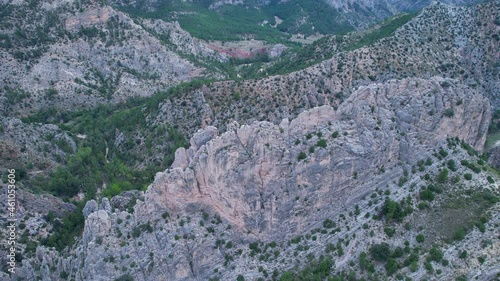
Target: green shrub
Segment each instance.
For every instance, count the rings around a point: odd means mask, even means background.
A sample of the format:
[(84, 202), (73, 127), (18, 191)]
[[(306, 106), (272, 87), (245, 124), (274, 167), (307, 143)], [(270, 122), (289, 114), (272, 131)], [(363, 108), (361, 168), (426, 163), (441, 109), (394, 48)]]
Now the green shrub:
[(443, 255), (442, 251), (435, 247), (432, 247), (429, 252), (430, 256), (429, 255), (430, 260), (438, 262), (442, 260), (443, 256)]
[(448, 169), (444, 168), (438, 175), (437, 178), (437, 180), (439, 183), (443, 183), (447, 182), (448, 178)]
[(368, 261), (367, 254), (364, 252), (362, 252), (359, 257), (359, 265), (360, 267), (363, 271), (368, 269), (370, 264), (369, 259)]
[(52, 247), (59, 251), (63, 250), (65, 247), (70, 246), (75, 242), (74, 237), (80, 235), (83, 229), (85, 220), (82, 213), (83, 203), (80, 203), (77, 209), (73, 212), (69, 213), (62, 219), (62, 223), (59, 222), (54, 224), (52, 233), (46, 238), (41, 240), (41, 244), (45, 246)]
[(293, 281), (295, 280), (294, 277), (293, 273), (286, 271), (284, 272), (283, 272), (279, 280), (280, 281)]
[(329, 219), (325, 219), (323, 222), (323, 226), (324, 228), (328, 228), (328, 229), (336, 227), (336, 223)]
[(398, 264), (396, 260), (392, 258), (390, 258), (387, 262), (385, 266), (386, 271), (389, 276), (395, 273), (398, 269)]
[(447, 163), (448, 168), (452, 171), (454, 172), (458, 170), (457, 169), (455, 161), (452, 159), (450, 159)]
[(408, 213), (410, 211), (409, 208), (403, 208), (402, 204), (392, 200), (393, 199), (387, 198), (382, 208), (381, 215), (386, 217), (387, 218), (392, 220), (401, 221)]
[(423, 200), (429, 201), (433, 201), (435, 197), (434, 193), (430, 190), (428, 189), (426, 189), (420, 192), (420, 198)]
[(418, 209), (422, 210), (426, 208), (428, 208), (428, 204), (425, 202), (420, 202), (418, 205)]
[(443, 113), (443, 116), (450, 118), (454, 116), (454, 110), (451, 108), (446, 109)]
[(418, 261), (412, 261), (410, 265), (409, 266), (409, 267), (412, 272), (416, 272), (417, 271), (419, 266)]
[(298, 156), (298, 161), (299, 161), (303, 160), (307, 158), (307, 156), (304, 152), (300, 152)]
[(317, 143), (316, 145), (319, 147), (325, 148), (327, 147), (327, 143), (325, 139), (320, 139)]
[(62, 279), (66, 279), (70, 276), (69, 275), (66, 271), (62, 271), (60, 274), (60, 278)]
[(373, 258), (378, 261), (387, 261), (391, 255), (391, 250), (388, 244), (386, 243), (380, 243), (382, 244), (377, 244), (373, 246), (369, 249), (370, 254), (372, 257)]
[(425, 240), (425, 238), (423, 234), (418, 234), (416, 237), (416, 241), (419, 243), (423, 243)]
[(453, 239), (459, 241), (464, 239), (465, 237), (465, 230), (464, 228), (460, 228), (458, 229), (454, 232)]
[(165, 219), (169, 218), (170, 216), (168, 212), (166, 211), (162, 214), (162, 218)]
[(441, 148), (439, 152), (439, 155), (444, 158), (448, 156), (448, 152), (442, 148)]
[(122, 275), (119, 277), (113, 280), (116, 281), (134, 281), (134, 278), (129, 274), (125, 274), (123, 275)]
[(393, 236), (395, 233), (396, 232), (394, 228), (388, 227), (384, 227), (384, 231), (388, 237), (393, 237)]
[(434, 271), (434, 269), (431, 263), (429, 262), (425, 262), (424, 265), (425, 269), (430, 273), (433, 273)]
[(460, 251), (459, 258), (462, 259), (466, 259), (468, 255), (467, 251), (465, 250), (461, 252)]

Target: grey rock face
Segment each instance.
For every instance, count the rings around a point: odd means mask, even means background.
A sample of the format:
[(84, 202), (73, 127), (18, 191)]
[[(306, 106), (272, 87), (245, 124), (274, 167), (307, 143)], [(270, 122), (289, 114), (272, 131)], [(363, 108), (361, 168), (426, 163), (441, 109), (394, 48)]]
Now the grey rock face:
[[(282, 122), (282, 127), (266, 122), (243, 126), (235, 131), (229, 131), (212, 140), (215, 128), (209, 128), (196, 134), (191, 141), (191, 148), (181, 155), (188, 158), (187, 168), (175, 168), (157, 176), (155, 181), (145, 194), (145, 203), (139, 205), (138, 215), (145, 218), (164, 209), (180, 215), (193, 205), (208, 206), (218, 211), (220, 215), (244, 232), (249, 232), (263, 240), (282, 239), (304, 230), (308, 226), (294, 215), (301, 211), (316, 217), (313, 221), (321, 220), (321, 214), (335, 213), (353, 194), (364, 194), (363, 187), (354, 185), (352, 177), (366, 178), (377, 167), (391, 168), (399, 162), (414, 164), (421, 159), (421, 151), (425, 147), (437, 147), (449, 138), (459, 137), (480, 150), (484, 142), (486, 131), (489, 124), (490, 108), (488, 101), (479, 95), (472, 95), (469, 89), (460, 86), (442, 88), (443, 79), (435, 78), (431, 80), (409, 79), (362, 87), (351, 95), (336, 111), (332, 107), (325, 106), (306, 111), (288, 124)], [(317, 191), (309, 194), (310, 206), (304, 206), (296, 203), (295, 196), (301, 193), (301, 186)], [(321, 139), (325, 142), (325, 148), (319, 146), (312, 152), (307, 152), (310, 146), (315, 146)], [(309, 140), (303, 138), (308, 134), (318, 134)], [(302, 152), (308, 154), (305, 159), (298, 160)], [(341, 137), (331, 138), (333, 132), (338, 132)], [(462, 99), (465, 103), (456, 107), (456, 102)], [(315, 214), (315, 209), (322, 209), (321, 213)], [(453, 110), (453, 117), (445, 114)]]
[(132, 191), (127, 191), (120, 194), (111, 198), (110, 203), (111, 207), (118, 210), (123, 211), (129, 206), (131, 205), (135, 205), (135, 200), (140, 199), (138, 200), (143, 200), (143, 196), (142, 192), (134, 190), (130, 190)]
[(90, 214), (91, 214), (98, 210), (98, 205), (96, 201), (95, 200), (91, 200), (89, 201), (88, 201), (82, 211), (83, 214), (86, 219)]
[(196, 150), (198, 149), (209, 141), (213, 139), (218, 133), (218, 129), (212, 126), (210, 126), (206, 128), (195, 133), (191, 139), (190, 144), (191, 142), (191, 147), (192, 147)]
[(99, 207), (100, 210), (103, 210), (107, 212), (111, 212), (112, 210), (110, 203), (108, 199), (109, 198), (103, 198)]
[(281, 44), (278, 44), (274, 45), (267, 50), (269, 57), (274, 58), (280, 57), (282, 54), (287, 48), (285, 45)]
[(500, 168), (500, 146), (496, 146), (489, 151), (487, 152), (491, 155), (490, 156), (488, 160), (488, 163), (492, 166), (498, 169)]
[[(200, 131), (191, 139), (191, 148), (179, 150), (175, 164), (169, 169), (156, 175), (155, 180), (135, 206), (132, 213), (124, 212), (125, 198), (136, 198), (131, 194), (123, 194), (110, 200), (116, 210), (112, 211), (104, 199), (99, 209), (96, 201), (90, 201), (84, 210), (86, 218), (84, 231), (81, 239), (68, 256), (59, 257), (51, 250), (39, 247), (38, 260), (28, 259), (22, 263), (27, 265), (21, 276), (30, 276), (33, 267), (42, 264), (39, 274), (48, 281), (57, 277), (62, 271), (71, 272), (76, 280), (110, 280), (123, 274), (122, 267), (137, 280), (207, 280), (215, 275), (224, 280), (234, 280), (239, 273), (251, 280), (260, 276), (256, 264), (263, 264), (268, 270), (289, 268), (293, 266), (277, 261), (266, 263), (248, 256), (248, 241), (285, 241), (321, 226), (324, 219), (338, 217), (340, 213), (359, 203), (363, 211), (376, 213), (375, 208), (362, 198), (378, 189), (395, 185), (393, 191), (403, 192), (398, 197), (405, 198), (406, 190), (392, 183), (403, 174), (403, 167), (410, 167), (420, 160), (426, 159), (436, 147), (445, 146), (450, 138), (459, 138), (480, 149), (484, 140), (490, 117), (490, 106), (488, 100), (471, 89), (453, 81), (436, 77), (428, 80), (418, 79), (393, 80), (359, 88), (336, 110), (329, 106), (318, 107), (302, 112), (296, 119), (282, 121), (279, 126), (268, 122), (255, 122), (249, 125), (232, 125), (232, 130), (218, 135), (216, 127), (209, 127)], [(310, 250), (320, 254), (326, 242), (358, 232), (364, 220), (362, 215), (350, 221), (350, 230), (343, 230), (337, 235), (328, 234)], [(361, 236), (345, 250), (354, 253), (364, 242)], [(236, 249), (220, 245), (221, 238), (230, 242), (244, 253), (236, 256)], [(283, 246), (283, 257), (293, 259), (294, 248)], [(236, 257), (230, 267), (221, 267), (229, 255)], [(341, 269), (349, 260), (340, 257), (336, 264)], [(412, 184), (420, 184), (420, 176), (416, 176)]]
[(47, 124), (27, 124), (16, 118), (13, 118), (0, 116), (0, 157), (5, 160), (0, 163), (0, 169), (10, 169), (18, 167), (26, 167), (31, 163), (32, 168), (25, 171), (33, 176), (52, 170), (71, 155), (76, 152), (76, 144), (72, 137), (55, 125)]

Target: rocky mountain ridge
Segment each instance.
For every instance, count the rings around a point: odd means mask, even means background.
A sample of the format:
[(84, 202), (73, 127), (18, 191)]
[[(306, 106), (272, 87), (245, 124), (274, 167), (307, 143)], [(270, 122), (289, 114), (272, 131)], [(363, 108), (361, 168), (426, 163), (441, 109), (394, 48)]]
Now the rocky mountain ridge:
[[(345, 191), (347, 196), (351, 194), (359, 196), (373, 191), (358, 183), (350, 182), (353, 175), (362, 180), (367, 179), (375, 167), (391, 168), (400, 161), (414, 166), (419, 159), (418, 145), (433, 147), (449, 138), (459, 138), (481, 151), (489, 124), (489, 104), (484, 98), (472, 95), (464, 96), (471, 90), (455, 88), (445, 91), (440, 85), (444, 80), (409, 80), (391, 81), (384, 85), (374, 85), (360, 88), (335, 110), (330, 107), (321, 107), (304, 112), (292, 121), (284, 120), (278, 126), (267, 123), (258, 123), (229, 130), (211, 143), (207, 143), (217, 132), (214, 127), (207, 127), (204, 131), (193, 134), (190, 150), (178, 149), (172, 169), (146, 193), (145, 201), (158, 206), (156, 210), (149, 210), (151, 215), (165, 209), (174, 214), (202, 205), (217, 209), (222, 218), (264, 240), (282, 240), (284, 235), (291, 236), (303, 230), (300, 222), (296, 222), (293, 217), (298, 212), (289, 210), (286, 206), (293, 205), (294, 197), (302, 192), (296, 189), (300, 185), (310, 186), (321, 195), (311, 203), (314, 207), (322, 210), (320, 214), (330, 214), (323, 208), (338, 205), (327, 200), (350, 201), (340, 196), (348, 185), (357, 189)], [(300, 154), (321, 141), (325, 142), (307, 161), (295, 163)], [(318, 134), (302, 145), (295, 142), (308, 134)], [(335, 131), (344, 136), (333, 142), (326, 141)], [(454, 117), (450, 119), (445, 112), (453, 109)], [(320, 148), (331, 147), (335, 149), (329, 153)], [(455, 106), (460, 99), (467, 107)], [(233, 189), (238, 186), (244, 187), (241, 193)], [(324, 189), (333, 181), (337, 186)], [(290, 198), (283, 194), (283, 190), (288, 190)], [(314, 196), (309, 191), (308, 198), (313, 200)], [(309, 214), (314, 212), (306, 209), (301, 211)], [(323, 221), (323, 217), (311, 221)]]
[[(226, 125), (236, 121), (241, 124), (250, 124), (255, 121), (270, 121), (277, 125), (285, 118), (294, 118), (305, 109), (323, 105), (338, 106), (358, 88), (379, 81), (409, 77), (417, 77), (426, 79), (435, 75), (452, 78), (445, 83), (445, 87), (463, 81), (473, 89), (486, 95), (495, 107), (499, 101), (497, 89), (500, 85), (496, 63), (500, 57), (495, 37), (500, 31), (499, 26), (494, 23), (495, 19), (494, 12), (498, 7), (498, 3), (488, 3), (468, 8), (437, 5), (428, 8), (421, 14), (397, 30), (393, 36), (385, 38), (368, 46), (351, 50), (346, 47), (337, 47), (334, 39), (329, 46), (335, 54), (331, 58), (307, 68), (287, 74), (240, 81), (222, 81), (177, 91), (174, 95), (167, 95), (156, 111), (146, 118), (150, 127), (155, 127), (164, 124), (176, 124), (179, 130), (187, 135), (192, 135), (201, 127), (212, 125), (222, 131), (226, 131)], [(477, 21), (484, 21), (479, 31)], [(138, 145), (136, 149), (140, 151), (142, 146)]]
[[(0, 118), (0, 156), (12, 157), (6, 165), (31, 163), (30, 176), (45, 163), (62, 168), (41, 181), (68, 192), (74, 205), (50, 195), (38, 196), (22, 190), (19, 198), (23, 207), (18, 214), (20, 234), (18, 275), (9, 277), (2, 272), (0, 278), (36, 280), (291, 280), (394, 279), (431, 280), (492, 280), (498, 277), (500, 244), (496, 231), (500, 224), (498, 196), (498, 171), (489, 166), (482, 151), (498, 96), (498, 1), (467, 8), (435, 4), (385, 38), (371, 43), (365, 37), (353, 42), (348, 35), (328, 38), (323, 46), (334, 53), (331, 58), (299, 71), (257, 79), (186, 84), (154, 95), (152, 99), (134, 99), (127, 103), (78, 112), (44, 112), (26, 119)], [(175, 54), (182, 61), (190, 55), (213, 61), (227, 59), (202, 47), (204, 42), (188, 36), (178, 24), (146, 19), (133, 19), (109, 6), (86, 3), (72, 13), (57, 16), (69, 19), (61, 31), (69, 42), (92, 42), (102, 50), (117, 50), (100, 36), (125, 36), (124, 43), (159, 42), (158, 50), (168, 52), (187, 50), (183, 55)], [(145, 190), (129, 190), (143, 175), (126, 171), (130, 166), (142, 169), (166, 164), (178, 146), (172, 166), (156, 175), (154, 182)], [(10, 84), (3, 89), (6, 97), (21, 103), (4, 106), (17, 111), (31, 94)], [(95, 166), (108, 173), (71, 179), (71, 164), (81, 172), (90, 167), (86, 162), (98, 162)], [(29, 45), (21, 39), (20, 61), (44, 44)], [(46, 90), (45, 98), (57, 105), (62, 90)], [(97, 74), (81, 79), (88, 88), (91, 79), (112, 85)], [(83, 207), (80, 201), (85, 188), (92, 199)], [(64, 3), (45, 1), (43, 7), (52, 9)], [(20, 186), (29, 190), (35, 186), (32, 181), (20, 181)], [(114, 75), (114, 70), (98, 59), (99, 67)], [(137, 78), (136, 73), (118, 62), (117, 67)], [(160, 37), (178, 38), (169, 46)], [(138, 56), (154, 44), (135, 49)], [(182, 135), (191, 136), (189, 145), (184, 147)], [(141, 38), (126, 34), (139, 29)], [(85, 104), (110, 100), (85, 100)], [(60, 125), (42, 125), (40, 120)], [(262, 68), (277, 66), (278, 60)], [(142, 64), (133, 58), (126, 63)], [(69, 36), (79, 32), (80, 40)], [(149, 77), (150, 82), (163, 77)]]
[[(225, 60), (224, 56), (220, 56), (182, 30), (176, 23), (151, 22), (145, 21), (144, 25), (131, 19), (128, 15), (105, 5), (100, 5), (91, 1), (75, 2), (43, 1), (32, 4), (12, 2), (3, 6), (4, 15), (0, 29), (1, 38), (0, 57), (5, 69), (0, 76), (4, 83), (0, 93), (2, 98), (3, 112), (7, 115), (21, 116), (52, 106), (59, 108), (77, 108), (93, 106), (104, 103), (123, 101), (133, 96), (150, 96), (156, 91), (164, 90), (183, 82), (202, 77), (220, 77), (219, 73), (210, 71), (175, 52), (182, 48), (184, 54), (208, 59)], [(162, 27), (164, 38), (150, 31)]]
[[(371, 219), (361, 219), (366, 211), (375, 215), (382, 209), (383, 199), (370, 203), (366, 197), (383, 189), (396, 202), (408, 196), (417, 200), (414, 187), (432, 183), (435, 176), (423, 177), (427, 167), (436, 147), (445, 147), (446, 159), (474, 159), (455, 141), (461, 139), (481, 149), (488, 125), (490, 108), (487, 99), (463, 86), (443, 87), (444, 78), (433, 78), (429, 80), (415, 79), (396, 80), (360, 88), (336, 109), (326, 106), (315, 108), (302, 113), (294, 120), (283, 120), (279, 126), (266, 122), (256, 122), (250, 125), (231, 125), (227, 132), (220, 134), (215, 127), (208, 127), (194, 134), (189, 149), (178, 149), (173, 167), (156, 176), (155, 180), (135, 206), (131, 214), (103, 198), (100, 205), (91, 200), (83, 210), (86, 220), (83, 236), (75, 247), (60, 258), (52, 251), (39, 246), (34, 257), (23, 260), (22, 276), (42, 275), (42, 279), (50, 280), (62, 274), (80, 280), (108, 280), (117, 276), (134, 276), (134, 280), (233, 280), (240, 274), (251, 280), (264, 276), (257, 264), (265, 265), (266, 271), (282, 272), (293, 267), (294, 263), (280, 261), (279, 256), (293, 258), (294, 244), (303, 245), (300, 238), (307, 233), (317, 238), (306, 243), (306, 252), (318, 257), (325, 254), (323, 247), (346, 236), (353, 240), (345, 246), (349, 254), (333, 257), (335, 273), (348, 269), (357, 270), (348, 262), (356, 259), (362, 249), (383, 239), (383, 231), (371, 238), (360, 233), (363, 224), (370, 223)], [(479, 186), (484, 184), (484, 192), (498, 192), (498, 187), (486, 181), (487, 172), (480, 172), (474, 181), (459, 180), (461, 188), (483, 192)], [(483, 277), (498, 273), (494, 254), (500, 245), (496, 240), (485, 264), (473, 266), (482, 269), (468, 272)], [(277, 244), (278, 256), (266, 258), (255, 254), (256, 249), (274, 241), (293, 241)], [(446, 276), (459, 276), (464, 265), (453, 259), (455, 268), (439, 267)], [(364, 212), (343, 227), (342, 217), (356, 206)], [(423, 269), (406, 273), (417, 278), (430, 274)], [(471, 234), (470, 239), (480, 242), (482, 235), (491, 235), (491, 229), (483, 234)], [(498, 222), (498, 213), (493, 213), (488, 229)], [(467, 171), (465, 167), (453, 171), (458, 176)], [(301, 268), (305, 266), (298, 258), (294, 266)], [(437, 166), (428, 168), (431, 174), (439, 170)], [(446, 178), (443, 188), (453, 188)], [(407, 239), (416, 232), (411, 231), (400, 239)], [(334, 228), (340, 225), (340, 229), (330, 232), (330, 221)], [(257, 246), (246, 246), (252, 241), (257, 241)], [(428, 224), (425, 229), (432, 232), (432, 225)], [(470, 255), (480, 254), (479, 250), (471, 251)], [(455, 248), (442, 245), (450, 252)], [(385, 229), (376, 219), (374, 224)], [(413, 223), (418, 223), (417, 211)], [(447, 114), (452, 107), (455, 114)], [(439, 236), (429, 239), (439, 241)]]
[(404, 12), (414, 12), (424, 8), (433, 3), (438, 2), (450, 5), (472, 5), (485, 1), (477, 0), (442, 0), (438, 1), (432, 0), (406, 1), (395, 0), (377, 1), (364, 1), (342, 0), (325, 0), (328, 4), (343, 12), (353, 25), (359, 27), (365, 26), (370, 23), (369, 18), (372, 22), (379, 20)]
[[(416, 12), (435, 3), (440, 3), (457, 6), (472, 5), (487, 1), (483, 0), (444, 0), (440, 1), (428, 0), (411, 1), (407, 0), (362, 1), (344, 0), (325, 0), (320, 2), (308, 1), (292, 1), (270, 0), (262, 1), (248, 0), (228, 1), (224, 0), (200, 1), (187, 1), (188, 5), (183, 6), (175, 1), (153, 0), (142, 1), (128, 0), (109, 0), (109, 4), (120, 7), (131, 7), (146, 12), (154, 13), (160, 11), (175, 13), (201, 13), (199, 9), (193, 8), (198, 6), (204, 9), (220, 12), (220, 16), (229, 16), (228, 9), (241, 7), (254, 14), (256, 19), (262, 17), (262, 13), (267, 17), (267, 21), (272, 22), (278, 26), (284, 22), (287, 27), (281, 29), (293, 33), (314, 33), (315, 29), (324, 34), (324, 30), (318, 27), (319, 23), (307, 13), (301, 13), (300, 10), (311, 12), (311, 6), (320, 9), (326, 9), (335, 20), (341, 29), (362, 29), (387, 18), (404, 12), (409, 13)], [(281, 19), (280, 23), (275, 22), (274, 15)]]

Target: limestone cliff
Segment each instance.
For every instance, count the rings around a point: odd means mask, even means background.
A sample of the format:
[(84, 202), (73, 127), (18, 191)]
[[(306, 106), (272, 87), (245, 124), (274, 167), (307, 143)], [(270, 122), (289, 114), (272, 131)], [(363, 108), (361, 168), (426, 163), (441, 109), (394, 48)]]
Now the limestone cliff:
[[(443, 87), (445, 80), (437, 78), (431, 80), (409, 79), (362, 87), (351, 95), (337, 110), (327, 106), (312, 109), (301, 114), (294, 120), (283, 120), (279, 126), (266, 122), (258, 122), (229, 130), (216, 138), (217, 128), (209, 127), (195, 134), (191, 141), (191, 148), (178, 150), (172, 169), (158, 175), (155, 181), (145, 194), (145, 204), (139, 204), (139, 216), (146, 218), (166, 210), (174, 214), (183, 214), (188, 210), (204, 206), (212, 208), (233, 225), (259, 239), (268, 240), (282, 239), (301, 232), (310, 227), (306, 221), (320, 221), (344, 207), (345, 203), (372, 191), (365, 183), (378, 167), (392, 168), (402, 163), (413, 165), (422, 158), (422, 152), (428, 147), (438, 147), (448, 139), (458, 137), (480, 150), (484, 143), (490, 115), (489, 103), (486, 99), (461, 86)], [(307, 205), (299, 204), (295, 198), (302, 195), (308, 198)], [(304, 159), (300, 159), (301, 152), (309, 155)], [(338, 137), (333, 138), (334, 131), (339, 133)], [(312, 153), (309, 147), (315, 147)]]
[[(399, 200), (408, 196), (416, 199), (414, 187), (425, 183), (424, 172), (415, 171), (409, 176), (407, 171), (421, 166), (424, 161), (435, 171), (440, 163), (428, 163), (435, 148), (456, 145), (458, 139), (477, 148), (482, 148), (490, 116), (489, 102), (479, 92), (449, 80), (436, 77), (428, 80), (418, 79), (392, 80), (382, 84), (377, 83), (358, 89), (336, 110), (326, 105), (305, 111), (293, 120), (285, 119), (278, 125), (267, 122), (255, 122), (249, 125), (230, 124), (226, 133), (209, 126), (197, 132), (191, 139), (191, 148), (178, 150), (173, 167), (156, 175), (155, 180), (144, 194), (132, 195), (137, 201), (132, 214), (125, 210), (123, 200), (131, 202), (128, 195), (113, 200), (89, 201), (83, 212), (86, 218), (83, 236), (75, 247), (61, 256), (49, 249), (39, 247), (35, 258), (24, 259), (20, 275), (30, 279), (41, 276), (43, 280), (52, 280), (61, 274), (71, 276), (76, 280), (110, 280), (119, 276), (133, 276), (134, 280), (233, 280), (240, 274), (253, 281), (262, 275), (262, 267), (268, 272), (291, 269), (294, 256), (304, 260), (307, 255), (320, 256), (328, 243), (343, 243), (342, 237), (352, 237), (353, 241), (345, 246), (348, 252), (335, 259), (336, 270), (343, 270), (364, 249), (383, 238), (383, 231), (373, 237), (360, 227), (369, 224), (371, 230), (385, 227), (383, 223), (370, 220), (369, 213), (376, 214), (383, 201), (370, 199), (385, 190)], [(472, 266), (471, 274), (494, 274), (494, 253), (499, 246), (496, 242), (487, 263)], [(487, 186), (493, 190), (498, 187), (488, 185), (485, 172), (477, 175), (477, 180), (463, 184), (478, 191)], [(466, 265), (456, 261), (456, 267), (443, 268), (445, 276), (457, 276)], [(274, 256), (258, 255), (265, 245), (275, 245)], [(461, 149), (456, 149), (451, 159), (471, 158)], [(316, 238), (299, 245), (304, 252), (299, 254), (293, 245), (312, 235)], [(346, 215), (353, 216), (354, 205), (361, 207), (362, 213), (346, 221)], [(486, 234), (473, 234), (470, 239), (477, 245)], [(395, 245), (417, 234), (413, 231), (408, 231)], [(416, 278), (424, 273), (418, 271), (410, 275)], [(417, 221), (422, 216), (415, 214), (412, 220)], [(455, 255), (453, 248), (449, 248), (449, 255)], [(257, 241), (255, 245), (248, 247), (250, 241)], [(496, 214), (491, 223), (500, 219)]]

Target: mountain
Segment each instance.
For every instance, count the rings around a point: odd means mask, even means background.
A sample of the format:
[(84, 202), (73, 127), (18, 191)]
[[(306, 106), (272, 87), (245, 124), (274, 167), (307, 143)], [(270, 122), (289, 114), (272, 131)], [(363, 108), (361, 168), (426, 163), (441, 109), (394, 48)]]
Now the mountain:
[[(287, 34), (299, 34), (312, 35), (318, 33), (322, 34), (343, 33), (364, 28), (389, 17), (405, 12), (410, 13), (419, 11), (433, 2), (432, 0), (410, 1), (393, 0), (375, 1), (330, 0), (323, 1), (297, 0), (282, 1), (278, 0), (268, 0), (264, 1), (248, 0), (229, 1), (225, 0), (197, 1), (159, 0), (138, 1), (122, 0), (110, 0), (109, 3), (137, 15), (179, 21), (182, 27), (197, 37), (214, 40), (236, 39), (250, 36), (257, 39), (273, 40), (283, 37), (277, 31)], [(479, 0), (468, 0), (462, 1), (448, 0), (440, 2), (453, 5), (470, 5), (485, 1)]]
[[(39, 274), (48, 279), (66, 276), (80, 280), (109, 280), (118, 276), (134, 276), (134, 280), (234, 280), (240, 275), (252, 280), (270, 275), (283, 277), (289, 269), (307, 267), (307, 260), (330, 258), (329, 266), (338, 271), (350, 271), (363, 275), (356, 259), (360, 253), (385, 240), (393, 250), (399, 247), (402, 252), (397, 260), (401, 265), (405, 258), (416, 259), (418, 269), (410, 270), (402, 266), (399, 272), (416, 279), (431, 274), (418, 265), (434, 243), (453, 237), (455, 232), (476, 222), (482, 212), (474, 205), (457, 206), (455, 211), (446, 208), (467, 193), (475, 203), (485, 207), (496, 205), (495, 186), (487, 182), (489, 172), (479, 169), (470, 182), (466, 176), (478, 160), (477, 152), (465, 143), (471, 143), (481, 150), (489, 120), (489, 103), (482, 95), (462, 85), (443, 86), (448, 81), (440, 77), (427, 80), (417, 79), (394, 80), (359, 88), (336, 110), (327, 105), (306, 111), (293, 120), (284, 120), (278, 125), (267, 122), (257, 122), (244, 126), (234, 125), (226, 133), (219, 133), (215, 127), (208, 127), (195, 133), (191, 140), (189, 149), (178, 149), (174, 163), (170, 169), (156, 175), (154, 182), (135, 204), (130, 197), (103, 199), (99, 206), (93, 199), (82, 209), (86, 219), (82, 237), (74, 249), (61, 256), (48, 248), (38, 248), (36, 256), (23, 260), (22, 277), (32, 279)], [(499, 243), (495, 240), (487, 253), (477, 249), (481, 241), (492, 238), (499, 212), (491, 214), (483, 226), (485, 232), (472, 231), (463, 244), (442, 244), (438, 259), (431, 263), (445, 279), (453, 279), (463, 273), (486, 280), (497, 272)], [(473, 257), (484, 255), (486, 263), (470, 265), (457, 257), (464, 249)], [(453, 221), (453, 212), (472, 213), (459, 221)], [(377, 274), (385, 274), (376, 258), (372, 263)], [(387, 210), (387, 202), (396, 202), (399, 213)], [(440, 220), (428, 221), (435, 211), (444, 215)], [(417, 235), (425, 235), (426, 245), (414, 240)], [(445, 259), (454, 266), (441, 265), (441, 259)], [(31, 270), (41, 263), (40, 271)], [(447, 114), (452, 107), (455, 115)], [(419, 253), (413, 258), (411, 252)]]
[[(0, 119), (0, 167), (3, 183), (8, 183), (8, 169), (16, 168), (17, 223), (16, 274), (8, 275), (7, 251), (2, 249), (1, 280), (402, 280), (494, 280), (500, 275), (499, 242), (498, 140), (500, 135), (498, 56), (499, 23), (498, 0), (466, 7), (433, 2), (418, 13), (407, 1), (378, 2), (410, 13), (392, 16), (367, 28), (351, 25), (352, 33), (329, 34), (305, 46), (293, 42), (287, 30), (245, 22), (257, 11), (298, 2), (148, 2), (37, 2), (5, 1), (0, 12), (2, 65), (15, 66), (3, 72), (2, 104), (5, 113)], [(185, 26), (191, 17), (208, 21), (219, 18), (211, 30), (217, 30), (226, 15), (243, 8), (247, 11), (240, 24), (217, 32), (231, 36), (214, 41), (200, 28)], [(262, 40), (227, 41), (239, 37), (250, 25)], [(374, 2), (357, 1), (358, 6), (384, 19)], [(11, 235), (5, 227), (0, 231), (2, 238)], [(62, 69), (78, 76), (69, 79)], [(1, 187), (0, 192), (6, 199), (8, 189)], [(7, 211), (9, 201), (3, 200), (0, 204)], [(37, 79), (34, 70), (48, 79)], [(0, 220), (8, 221), (4, 211)], [(300, 9), (307, 16), (311, 10)], [(350, 11), (336, 11), (343, 16)]]
[[(447, 77), (461, 81), (473, 88), (481, 89), (484, 95), (488, 96), (493, 104), (498, 104), (498, 89), (497, 61), (496, 40), (494, 34), (498, 33), (498, 26), (494, 22), (495, 4), (491, 3), (470, 8), (435, 5), (430, 7), (395, 31), (393, 35), (370, 43), (371, 32), (353, 41), (348, 37), (334, 37), (317, 46), (318, 53), (323, 54), (329, 50), (333, 53), (331, 57), (304, 69), (288, 73), (256, 79), (214, 82), (194, 89), (180, 90), (174, 97), (169, 95), (159, 108), (157, 115), (151, 125), (165, 122), (178, 125), (181, 131), (192, 134), (201, 126), (212, 125), (224, 131), (226, 125), (235, 120), (241, 124), (249, 124), (256, 120), (273, 122), (277, 124), (284, 118), (293, 118), (305, 109), (323, 105), (337, 106), (359, 87), (378, 81), (411, 77), (429, 78), (435, 76)], [(283, 57), (290, 62), (276, 62), (276, 66), (272, 63), (266, 67), (284, 70), (298, 64), (297, 60)], [(195, 115), (188, 108), (197, 108), (201, 114)], [(181, 104), (189, 105), (187, 109), (178, 110)], [(475, 22), (489, 19), (479, 27)], [(456, 20), (449, 23), (452, 17)]]
[[(59, 108), (80, 108), (102, 103), (117, 102), (136, 96), (150, 96), (156, 91), (164, 90), (197, 77), (220, 77), (219, 73), (210, 71), (199, 64), (187, 59), (186, 55), (225, 60), (214, 52), (182, 30), (174, 23), (145, 22), (142, 26), (127, 15), (108, 6), (98, 4), (93, 1), (64, 2), (58, 1), (40, 1), (38, 2), (14, 2), (2, 5), (2, 23), (0, 34), (1, 63), (5, 68), (0, 77), (4, 81), (1, 93), (2, 101), (2, 112), (7, 115), (24, 115), (52, 106)], [(149, 31), (155, 29), (160, 24), (164, 30), (173, 36), (162, 40)], [(177, 48), (182, 48), (183, 53), (178, 53)], [(183, 47), (187, 44), (191, 45), (191, 49)]]
[[(86, 108), (108, 103), (117, 103), (132, 97), (144, 97), (196, 78), (219, 79), (223, 77), (252, 76), (261, 76), (266, 73), (269, 66), (267, 58), (271, 57), (271, 68), (269, 72), (279, 74), (281, 69), (294, 69), (303, 65), (302, 61), (296, 63), (297, 52), (291, 51), (287, 53), (285, 44), (292, 44), (284, 37), (277, 43), (267, 43), (259, 41), (245, 41), (241, 44), (210, 42), (196, 38), (183, 29), (185, 21), (181, 17), (175, 19), (181, 22), (169, 22), (170, 17), (152, 19), (133, 16), (106, 5), (85, 1), (80, 4), (52, 1), (44, 1), (31, 4), (16, 2), (3, 4), (0, 48), (2, 64), (9, 67), (0, 76), (5, 83), (0, 92), (3, 113), (10, 116), (25, 116), (49, 107), (60, 108)], [(338, 44), (338, 35), (333, 41), (324, 39), (328, 43), (319, 48), (322, 54), (328, 53), (332, 46)], [(223, 65), (232, 58), (251, 60), (250, 68), (243, 60), (234, 66)], [(290, 56), (280, 59), (286, 65), (272, 63), (284, 53), (292, 55), (291, 67), (286, 64)], [(274, 31), (263, 37), (280, 38), (282, 33), (269, 26)], [(343, 36), (344, 42), (351, 42), (352, 34)], [(302, 60), (308, 55), (299, 54), (297, 59)], [(217, 25), (208, 25), (219, 30), (224, 30)], [(198, 12), (181, 14), (196, 16)], [(195, 35), (204, 29), (195, 28)], [(243, 23), (228, 25), (242, 27)], [(192, 19), (186, 18), (189, 23), (197, 22)], [(233, 36), (239, 31), (229, 30)], [(36, 19), (34, 24), (28, 24), (32, 19)], [(258, 61), (262, 53), (263, 63)], [(188, 26), (184, 26), (189, 31), (193, 30)]]

